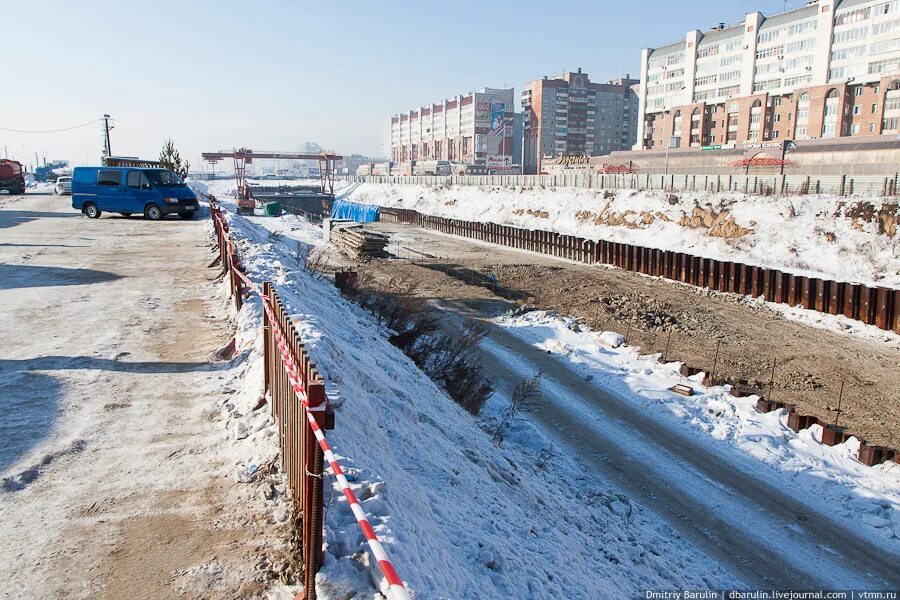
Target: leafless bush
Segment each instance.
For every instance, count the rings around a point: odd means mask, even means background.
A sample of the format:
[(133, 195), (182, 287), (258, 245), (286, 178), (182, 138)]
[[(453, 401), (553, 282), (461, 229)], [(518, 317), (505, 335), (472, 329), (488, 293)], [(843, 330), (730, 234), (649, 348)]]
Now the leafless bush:
[(327, 259), (327, 253), (321, 249), (316, 249), (309, 251), (304, 250), (305, 246), (299, 242), (297, 244), (296, 257), (298, 261), (304, 264), (306, 270), (312, 274), (320, 277), (325, 273), (333, 270), (330, 263)]
[(424, 299), (416, 294), (418, 283), (412, 279), (392, 280), (388, 286), (390, 292), (379, 290), (360, 279), (351, 289), (345, 289), (345, 293), (361, 306), (372, 312), (379, 319), (379, 323), (393, 332), (389, 341), (412, 359), (414, 363), (434, 381), (440, 384), (453, 399), (470, 413), (477, 415), (493, 391), (493, 385), (484, 377), (484, 371), (477, 359), (477, 350), (486, 333), (484, 329), (472, 323), (466, 323), (459, 331), (452, 333), (443, 332)]
[(493, 391), (493, 385), (484, 377), (484, 370), (477, 358), (477, 350), (486, 333), (485, 329), (472, 323), (466, 323), (457, 333), (449, 334), (438, 331), (424, 338), (417, 344), (411, 357), (432, 379), (442, 384), (447, 393), (459, 404), (473, 415), (478, 415), (487, 400)]
[(521, 413), (533, 411), (537, 406), (537, 401), (540, 396), (540, 385), (542, 374), (539, 370), (533, 377), (523, 379), (514, 390), (509, 404), (505, 407), (493, 432), (493, 442), (499, 447), (503, 441), (507, 430), (512, 423)]

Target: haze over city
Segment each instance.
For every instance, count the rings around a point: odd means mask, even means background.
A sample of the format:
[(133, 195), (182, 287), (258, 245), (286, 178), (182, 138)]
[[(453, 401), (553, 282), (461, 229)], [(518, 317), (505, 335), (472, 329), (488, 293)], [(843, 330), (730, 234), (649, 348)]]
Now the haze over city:
[[(47, 130), (71, 127), (110, 114), (116, 123), (112, 136), (113, 152), (131, 156), (157, 156), (165, 137), (173, 137), (184, 155), (198, 165), (200, 152), (241, 144), (258, 149), (295, 150), (307, 140), (341, 152), (384, 157), (384, 122), (393, 114), (484, 86), (521, 88), (526, 81), (581, 67), (597, 82), (626, 75), (638, 76), (641, 46), (672, 42), (689, 29), (739, 21), (749, 10), (782, 11), (785, 2), (742, 0), (725, 4), (711, 0), (691, 1), (689, 10), (670, 10), (671, 4), (660, 0), (615, 5), (579, 0), (553, 5), (535, 1), (486, 3), (464, 0), (442, 10), (419, 2), (270, 3), (161, 1), (135, 11), (133, 3), (90, 0), (76, 3), (57, 1), (43, 3), (48, 18), (35, 20), (27, 3), (6, 3), (5, 21), (28, 24), (6, 29), (3, 42), (15, 59), (6, 62), (4, 79), (12, 83), (3, 97), (0, 129)], [(100, 130), (99, 125), (57, 134), (22, 134), (0, 130), (0, 151), (31, 165), (35, 151), (41, 158), (70, 160), (74, 164), (88, 164), (99, 158)], [(36, 43), (34, 33), (48, 43)], [(788, 8), (803, 4), (789, 1)]]

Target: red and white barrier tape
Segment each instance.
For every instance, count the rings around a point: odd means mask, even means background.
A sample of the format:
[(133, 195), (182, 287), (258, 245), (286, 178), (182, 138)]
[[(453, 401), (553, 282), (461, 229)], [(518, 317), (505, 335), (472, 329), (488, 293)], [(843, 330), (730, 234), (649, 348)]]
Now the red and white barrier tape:
[(389, 583), (391, 595), (395, 600), (409, 600), (410, 596), (403, 582), (398, 575), (377, 536), (343, 472), (330, 446), (312, 413), (324, 410), (325, 406), (311, 407), (299, 376), (299, 372), (286, 344), (281, 328), (261, 289), (240, 270), (236, 269), (237, 276), (255, 293), (263, 300), (262, 304), (269, 318), (283, 364), (287, 372), (291, 386), (297, 398), (306, 409), (307, 419), (326, 460), (329, 464), (342, 492), (349, 502), (351, 509), (382, 572)]

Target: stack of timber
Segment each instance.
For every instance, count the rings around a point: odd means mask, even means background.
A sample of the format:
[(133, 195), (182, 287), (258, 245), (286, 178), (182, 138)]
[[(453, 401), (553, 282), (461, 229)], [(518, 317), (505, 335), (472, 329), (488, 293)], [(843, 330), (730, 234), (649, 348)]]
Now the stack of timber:
[(331, 241), (341, 253), (353, 258), (383, 258), (387, 256), (385, 249), (388, 242), (387, 236), (365, 229), (359, 224), (336, 224), (331, 232)]

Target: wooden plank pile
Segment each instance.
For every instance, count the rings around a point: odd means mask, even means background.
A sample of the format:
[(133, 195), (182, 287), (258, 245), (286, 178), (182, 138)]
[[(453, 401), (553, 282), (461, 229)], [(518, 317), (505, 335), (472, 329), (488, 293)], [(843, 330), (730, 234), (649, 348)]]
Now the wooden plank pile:
[(364, 229), (361, 224), (351, 223), (335, 225), (330, 234), (331, 241), (341, 253), (353, 258), (383, 258), (388, 256), (385, 248), (388, 242), (388, 237), (379, 233)]

